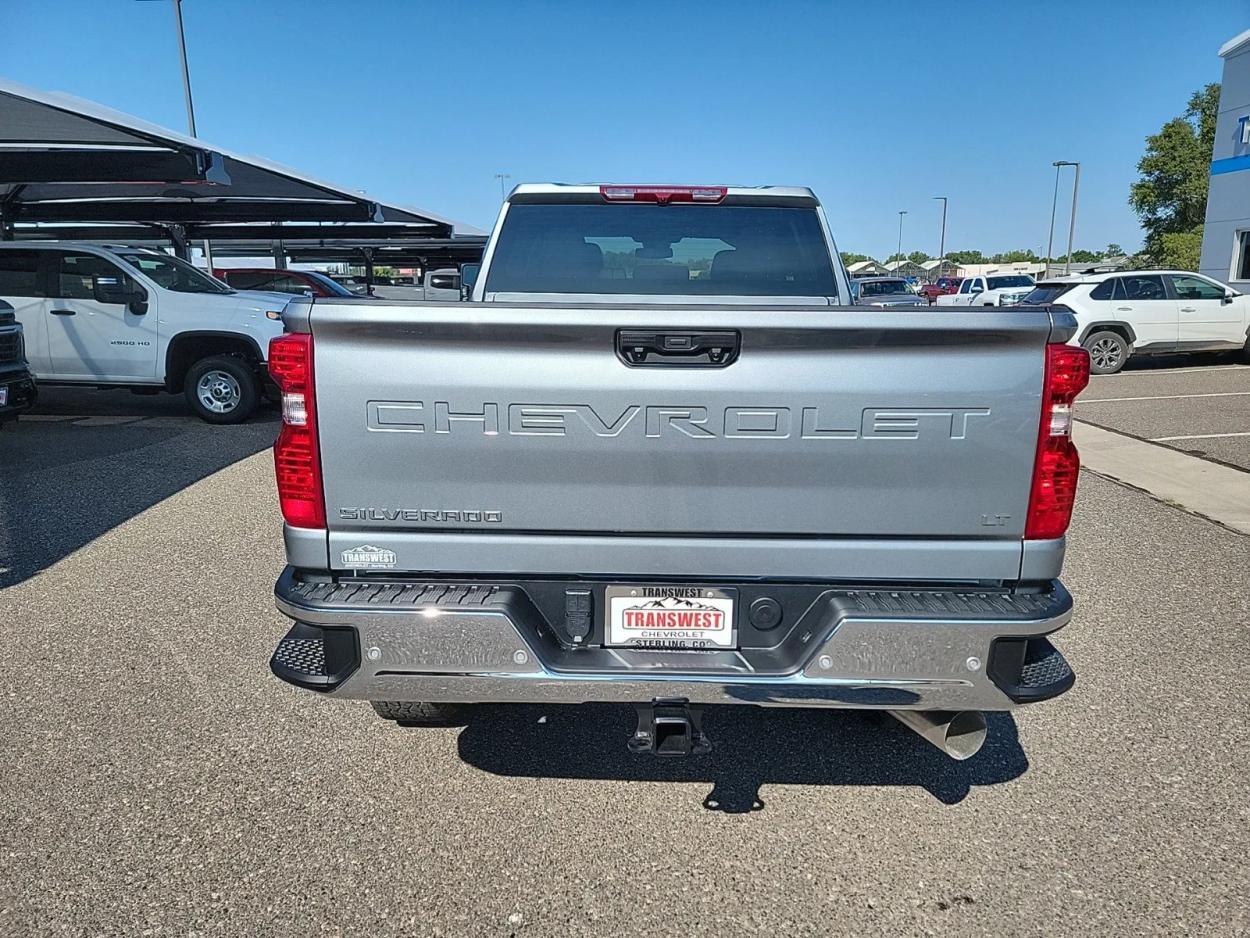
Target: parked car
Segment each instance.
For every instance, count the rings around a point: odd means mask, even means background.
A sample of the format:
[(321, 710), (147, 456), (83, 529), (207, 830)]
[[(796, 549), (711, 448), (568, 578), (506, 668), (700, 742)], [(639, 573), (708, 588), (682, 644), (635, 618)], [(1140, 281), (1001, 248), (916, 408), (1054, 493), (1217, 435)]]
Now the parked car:
[(26, 332), (26, 352), (37, 380), (42, 382), (184, 393), (191, 409), (209, 423), (236, 423), (246, 419), (255, 409), (267, 377), (264, 369), (269, 339), (282, 332), (281, 313), (289, 295), (238, 291), (185, 261), (151, 249), (68, 242), (0, 242), (0, 297), (12, 305)]
[(35, 383), (30, 373), (26, 358), (22, 324), (16, 321), (14, 308), (8, 302), (0, 301), (0, 427), (17, 419), (20, 414), (30, 409), (35, 403), (37, 394)]
[(348, 298), (358, 295), (326, 275), (315, 271), (267, 268), (218, 268), (213, 271), (216, 277), (237, 290), (255, 290), (295, 295), (310, 295), (324, 298), (333, 297)]
[(857, 278), (857, 305), (881, 307), (896, 307), (903, 306), (910, 307), (926, 305), (926, 301), (912, 289), (911, 285), (903, 278), (892, 277)]
[(944, 306), (1006, 306), (1019, 304), (1035, 285), (1033, 276), (1022, 274), (1000, 274), (996, 275), (965, 277), (955, 293), (940, 295), (936, 298), (936, 304)]
[(1091, 370), (1096, 374), (1113, 374), (1122, 369), (1130, 356), (1182, 352), (1241, 350), (1244, 359), (1250, 362), (1250, 297), (1201, 274), (1177, 270), (1139, 270), (1135, 271), (1090, 273), (1049, 279), (1038, 284), (1025, 298), (1024, 303), (1037, 305), (1060, 304), (1075, 313), (1079, 328), (1070, 341), (1087, 349), (1091, 358)]
[(919, 292), (931, 303), (935, 302), (938, 296), (953, 294), (957, 292), (962, 281), (963, 277), (939, 277), (935, 282), (922, 285)]
[(277, 677), (326, 697), (370, 700), (379, 714), (402, 724), (445, 723), (471, 704), (625, 702), (640, 709), (630, 749), (667, 756), (705, 750), (699, 708), (709, 704), (882, 708), (954, 757), (973, 755), (986, 735), (985, 710), (1005, 710), (1062, 694), (1075, 677), (1051, 638), (1071, 617), (1072, 599), (1058, 580), (1079, 465), (1070, 435), (1072, 402), (1088, 378), (1086, 352), (1067, 345), (1077, 321), (1063, 309), (941, 311), (920, 306), (904, 317), (846, 305), (850, 287), (815, 194), (800, 188), (521, 185), (505, 201), (472, 289), (473, 305), (293, 299), (283, 314), (288, 333), (272, 341), (268, 366), (283, 394), (284, 423), (275, 450), (288, 565), (275, 586), (277, 605), (294, 623), (270, 659)]

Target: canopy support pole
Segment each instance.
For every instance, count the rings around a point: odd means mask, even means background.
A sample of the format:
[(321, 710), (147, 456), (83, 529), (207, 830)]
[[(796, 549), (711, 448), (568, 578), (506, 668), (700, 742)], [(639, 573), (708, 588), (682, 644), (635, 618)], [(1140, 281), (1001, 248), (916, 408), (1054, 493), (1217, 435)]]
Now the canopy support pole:
[(190, 261), (190, 253), (185, 228), (181, 225), (175, 224), (167, 226), (165, 230), (171, 242), (175, 255), (183, 260)]
[(373, 294), (374, 269), (373, 248), (363, 248), (361, 250), (365, 260), (365, 278), (366, 294), (372, 296)]

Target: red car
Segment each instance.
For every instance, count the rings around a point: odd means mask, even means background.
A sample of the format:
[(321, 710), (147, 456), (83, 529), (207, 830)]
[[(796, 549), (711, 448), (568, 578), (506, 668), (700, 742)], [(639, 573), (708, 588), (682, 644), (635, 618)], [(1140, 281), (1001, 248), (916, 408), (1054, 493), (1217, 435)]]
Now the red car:
[(336, 297), (341, 298), (358, 296), (324, 274), (313, 271), (267, 268), (219, 268), (214, 270), (214, 275), (235, 289), (275, 292), (297, 295), (310, 294), (315, 297)]
[(962, 277), (939, 277), (935, 283), (928, 283), (921, 286), (919, 292), (929, 300), (930, 304), (935, 302), (937, 296), (953, 294), (957, 292), (963, 279)]

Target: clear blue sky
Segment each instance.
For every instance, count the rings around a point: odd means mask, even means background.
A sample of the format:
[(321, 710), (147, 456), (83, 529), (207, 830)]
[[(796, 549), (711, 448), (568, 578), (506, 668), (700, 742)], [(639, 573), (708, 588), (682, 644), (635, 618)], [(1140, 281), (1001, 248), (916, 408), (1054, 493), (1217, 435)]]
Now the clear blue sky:
[[(827, 207), (840, 248), (882, 256), (895, 250), (899, 209), (907, 209), (903, 249), (937, 252), (940, 208), (933, 195), (950, 196), (947, 249), (1044, 248), (1056, 158), (1083, 161), (1077, 246), (1140, 245), (1140, 231), (1125, 201), (1145, 136), (1182, 111), (1191, 92), (1220, 76), (1219, 45), (1250, 25), (1248, 0), (1093, 0), (1037, 3), (652, 3), (424, 2), (416, 0), (184, 0), (184, 12), (200, 136), (223, 147), (264, 156), (341, 184), (488, 227), (499, 202), (497, 171), (520, 181), (591, 181), (810, 185)], [(68, 91), (179, 130), (185, 126), (171, 6), (167, 0), (0, 0), (0, 75), (43, 89)]]

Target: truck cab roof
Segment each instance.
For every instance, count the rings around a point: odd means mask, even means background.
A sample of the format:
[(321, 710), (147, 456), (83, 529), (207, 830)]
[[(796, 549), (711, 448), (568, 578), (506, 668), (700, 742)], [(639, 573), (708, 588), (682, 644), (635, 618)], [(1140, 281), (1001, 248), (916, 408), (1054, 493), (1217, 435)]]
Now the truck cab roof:
[[(750, 187), (713, 184), (704, 185), (625, 184), (617, 183), (522, 183), (513, 188), (508, 197), (508, 202), (541, 201), (605, 201), (605, 192), (624, 192), (628, 190), (647, 192), (663, 191), (678, 192), (701, 190), (719, 190), (723, 195), (715, 201), (741, 202), (745, 200), (764, 200), (763, 204), (784, 200), (790, 200), (814, 206), (820, 203), (809, 187), (760, 186)], [(609, 202), (619, 200), (610, 197)], [(628, 197), (618, 201), (630, 201)]]

